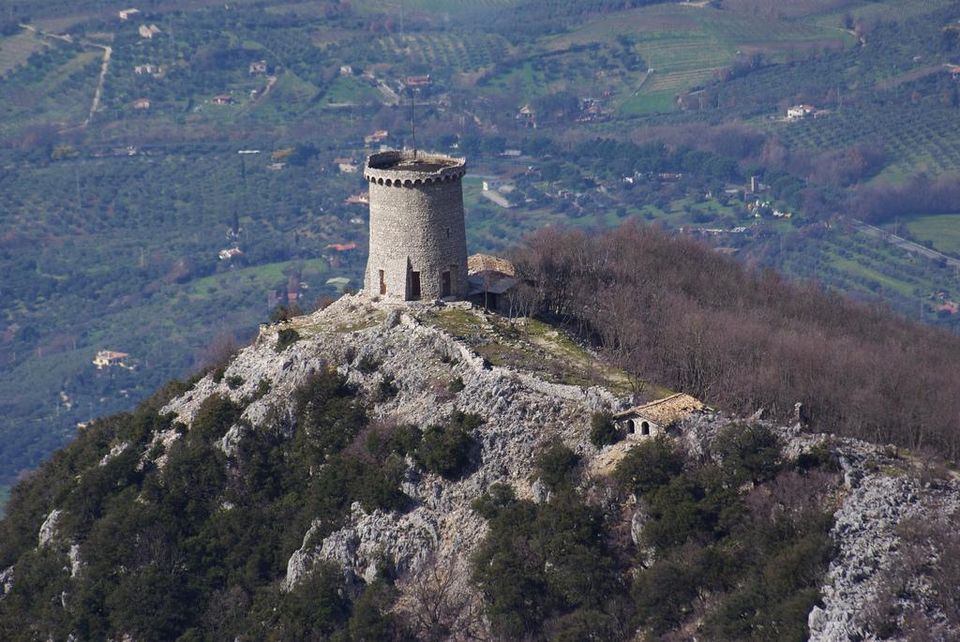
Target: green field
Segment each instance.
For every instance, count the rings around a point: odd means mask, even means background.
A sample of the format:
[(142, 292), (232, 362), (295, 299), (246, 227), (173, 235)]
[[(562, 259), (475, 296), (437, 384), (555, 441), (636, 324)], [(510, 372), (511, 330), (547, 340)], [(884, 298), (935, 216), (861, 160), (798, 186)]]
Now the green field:
[(911, 235), (919, 242), (929, 241), (939, 251), (956, 255), (960, 255), (960, 213), (954, 214), (921, 216), (908, 220), (906, 225)]

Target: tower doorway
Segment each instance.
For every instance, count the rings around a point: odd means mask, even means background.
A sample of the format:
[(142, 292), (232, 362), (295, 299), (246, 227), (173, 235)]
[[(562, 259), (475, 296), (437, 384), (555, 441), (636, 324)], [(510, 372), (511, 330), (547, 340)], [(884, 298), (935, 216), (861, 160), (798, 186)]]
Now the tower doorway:
[(385, 295), (387, 291), (385, 279), (385, 270), (379, 270), (379, 291), (380, 295)]
[(421, 297), (421, 288), (420, 271), (410, 271), (410, 300), (419, 300)]
[(451, 280), (451, 272), (448, 270), (442, 272), (441, 279), (441, 297), (444, 298), (451, 296), (452, 289)]

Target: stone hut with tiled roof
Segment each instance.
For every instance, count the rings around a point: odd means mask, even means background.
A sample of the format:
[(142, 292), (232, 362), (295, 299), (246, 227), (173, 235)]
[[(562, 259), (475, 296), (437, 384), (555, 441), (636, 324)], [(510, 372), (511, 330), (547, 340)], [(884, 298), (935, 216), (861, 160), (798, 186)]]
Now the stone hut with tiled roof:
[(691, 396), (683, 393), (676, 393), (667, 397), (641, 405), (630, 408), (614, 415), (614, 420), (619, 428), (628, 438), (654, 436), (665, 434), (669, 427), (692, 414), (706, 408), (702, 402)]

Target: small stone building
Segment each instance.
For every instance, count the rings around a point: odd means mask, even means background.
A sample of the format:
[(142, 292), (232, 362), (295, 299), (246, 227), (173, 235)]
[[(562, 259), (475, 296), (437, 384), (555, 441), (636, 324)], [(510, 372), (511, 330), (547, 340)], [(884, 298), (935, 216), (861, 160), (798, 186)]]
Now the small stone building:
[(692, 396), (682, 393), (676, 393), (667, 397), (641, 405), (630, 408), (614, 415), (614, 420), (617, 426), (627, 438), (640, 438), (665, 434), (669, 427), (695, 412), (706, 409), (704, 404)]
[(369, 255), (364, 282), (364, 291), (370, 295), (405, 300), (464, 300), (468, 292), (466, 239), (462, 189), (462, 179), (466, 171), (466, 159), (413, 151), (386, 151), (368, 156), (363, 176), (369, 182)]
[(518, 284), (514, 266), (510, 261), (499, 257), (483, 254), (474, 254), (469, 257), (467, 262), (469, 287), (468, 299), (473, 303), (486, 309), (498, 312), (506, 312), (508, 307), (504, 299), (508, 291)]

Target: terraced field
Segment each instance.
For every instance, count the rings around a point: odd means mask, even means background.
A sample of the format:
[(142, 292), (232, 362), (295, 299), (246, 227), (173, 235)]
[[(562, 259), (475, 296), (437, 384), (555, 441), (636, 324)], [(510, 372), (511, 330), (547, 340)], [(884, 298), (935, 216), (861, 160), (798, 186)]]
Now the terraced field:
[(891, 106), (883, 108), (871, 108), (832, 114), (828, 116), (789, 124), (783, 127), (782, 134), (788, 145), (813, 150), (837, 149), (860, 143), (880, 144), (894, 160), (881, 175), (881, 178), (896, 178), (922, 171), (932, 174), (960, 171), (960, 132), (957, 111), (951, 108), (933, 109), (927, 105), (921, 109), (908, 106)]
[(9, 127), (26, 122), (56, 122), (63, 126), (77, 125), (83, 120), (93, 95), (100, 66), (100, 58), (96, 52), (88, 50), (82, 51), (62, 48), (41, 67), (21, 67), (15, 73), (18, 81), (28, 80), (24, 82), (0, 83), (0, 133), (8, 131)]
[(593, 20), (574, 32), (551, 39), (546, 46), (556, 49), (593, 42), (610, 42), (618, 38), (630, 38), (634, 49), (655, 72), (635, 96), (632, 89), (621, 94), (619, 107), (623, 113), (673, 110), (673, 98), (714, 78), (719, 71), (728, 66), (739, 56), (759, 51), (773, 59), (781, 59), (807, 49), (839, 48), (851, 45), (854, 41), (852, 36), (836, 27), (821, 26), (811, 22), (781, 19), (775, 15), (760, 15), (747, 20), (740, 14), (697, 5), (666, 4), (651, 6)]
[(921, 306), (933, 290), (943, 290), (953, 297), (958, 295), (956, 276), (952, 268), (937, 266), (927, 259), (915, 256), (858, 232), (854, 233), (836, 232), (813, 243), (806, 243), (786, 252), (781, 269), (796, 277), (824, 282), (842, 291), (870, 298), (881, 297), (903, 311), (911, 311), (914, 316), (920, 315)]
[(374, 44), (381, 59), (387, 60), (404, 58), (431, 68), (440, 69), (454, 69), (464, 71), (474, 70), (490, 65), (512, 54), (514, 48), (501, 36), (485, 34), (461, 34), (429, 33), (418, 34), (395, 35), (379, 39)]
[(439, 14), (456, 14), (468, 10), (473, 10), (477, 8), (505, 9), (522, 3), (522, 0), (356, 0), (351, 4), (359, 13), (375, 13), (388, 12), (399, 17), (401, 10), (405, 12), (431, 12)]

